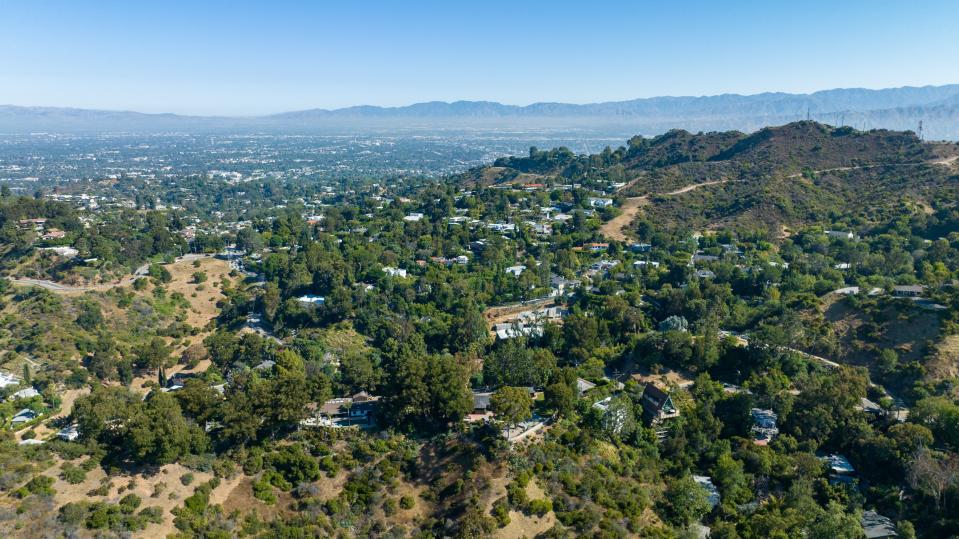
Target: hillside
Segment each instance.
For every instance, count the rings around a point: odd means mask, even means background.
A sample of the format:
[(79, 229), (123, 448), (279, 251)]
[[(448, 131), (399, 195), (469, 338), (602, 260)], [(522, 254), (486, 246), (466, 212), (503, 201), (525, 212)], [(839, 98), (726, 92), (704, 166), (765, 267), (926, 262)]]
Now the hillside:
[[(676, 129), (654, 138), (633, 137), (625, 147), (591, 156), (577, 156), (565, 150), (536, 151), (529, 156), (499, 159), (494, 166), (473, 170), (458, 179), (468, 184), (493, 185), (515, 181), (522, 174), (536, 173), (538, 182), (577, 183), (594, 187), (628, 179), (628, 184), (617, 191), (620, 208), (632, 213), (641, 205), (649, 221), (699, 228), (725, 225), (778, 231), (781, 227), (822, 222), (839, 207), (853, 210), (850, 216), (872, 221), (888, 207), (907, 202), (928, 206), (935, 200), (955, 200), (957, 171), (954, 165), (959, 146), (945, 143), (924, 143), (912, 132), (877, 130), (862, 132), (848, 127), (840, 128), (803, 120), (780, 127), (767, 127), (749, 135), (738, 131), (695, 134)], [(848, 206), (850, 199), (864, 203), (854, 209)]]

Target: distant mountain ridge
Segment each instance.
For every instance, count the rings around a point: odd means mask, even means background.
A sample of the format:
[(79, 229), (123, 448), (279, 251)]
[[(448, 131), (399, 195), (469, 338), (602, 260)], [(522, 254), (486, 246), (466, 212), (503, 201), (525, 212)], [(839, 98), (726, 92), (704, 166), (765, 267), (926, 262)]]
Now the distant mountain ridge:
[(794, 94), (773, 92), (750, 95), (728, 94), (709, 96), (658, 97), (588, 104), (542, 103), (520, 106), (487, 101), (424, 102), (400, 107), (357, 106), (338, 109), (313, 109), (253, 117), (194, 116), (47, 107), (0, 106), (0, 133), (18, 133), (43, 131), (70, 132), (242, 131), (257, 132), (357, 132), (404, 129), (543, 129), (599, 132), (626, 136), (637, 132), (651, 136), (676, 128), (694, 131), (736, 130), (749, 132), (771, 125), (778, 125), (809, 118), (825, 123), (852, 125), (860, 129), (884, 128), (915, 131), (921, 119), (924, 123), (924, 134), (929, 138), (959, 140), (959, 84), (940, 86), (908, 87), (874, 90), (857, 88), (825, 90), (808, 94)]

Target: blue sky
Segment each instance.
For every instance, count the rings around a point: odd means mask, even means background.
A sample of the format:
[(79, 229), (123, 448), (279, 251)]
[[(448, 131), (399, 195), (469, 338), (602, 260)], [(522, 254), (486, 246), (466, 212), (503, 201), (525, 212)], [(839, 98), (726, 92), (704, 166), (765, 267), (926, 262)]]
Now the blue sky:
[(66, 106), (196, 114), (257, 114), (320, 107), (331, 108), (360, 104), (392, 106), (431, 100), (490, 100), (520, 105), (538, 101), (593, 102), (665, 95), (702, 95), (772, 91), (805, 92), (837, 87), (882, 87), (959, 83), (959, 1), (938, 1), (785, 1), (539, 2), (459, 1), (428, 2), (370, 1), (304, 2), (278, 1), (106, 1), (0, 0), (0, 104)]

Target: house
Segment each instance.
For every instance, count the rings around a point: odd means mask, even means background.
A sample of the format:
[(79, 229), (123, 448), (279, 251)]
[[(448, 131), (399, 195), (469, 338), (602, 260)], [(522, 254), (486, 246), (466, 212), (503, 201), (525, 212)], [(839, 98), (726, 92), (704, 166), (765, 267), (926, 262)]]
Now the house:
[(849, 263), (838, 263), (834, 265), (834, 269), (839, 270), (847, 270), (851, 269), (851, 264)]
[(392, 277), (396, 277), (407, 278), (407, 270), (393, 267), (384, 267), (383, 271)]
[(581, 282), (577, 280), (570, 280), (558, 275), (553, 275), (550, 280), (551, 288), (550, 296), (563, 296), (568, 294), (581, 285)]
[(707, 491), (708, 495), (708, 501), (711, 507), (715, 507), (721, 502), (721, 497), (717, 487), (714, 484), (709, 476), (692, 475), (693, 480)]
[(79, 251), (73, 247), (61, 246), (56, 247), (49, 247), (39, 248), (40, 251), (48, 252), (52, 252), (58, 256), (65, 258), (74, 258), (79, 255)]
[(575, 386), (575, 390), (578, 397), (580, 397), (585, 393), (590, 390), (596, 387), (597, 385), (582, 378), (577, 378)]
[(364, 391), (351, 396), (331, 399), (319, 406), (315, 404), (307, 407), (312, 409), (312, 416), (300, 423), (304, 426), (322, 426), (339, 427), (371, 423), (381, 399), (379, 396), (372, 396)]
[(855, 408), (870, 416), (873, 419), (881, 417), (884, 413), (883, 408), (878, 404), (865, 397), (861, 397), (860, 404)]
[(297, 302), (301, 304), (308, 305), (323, 305), (325, 302), (325, 297), (317, 295), (310, 294), (306, 294), (297, 298)]
[(829, 469), (829, 480), (831, 484), (842, 483), (852, 483), (855, 479), (856, 471), (845, 456), (838, 454), (831, 454), (819, 459), (826, 462)]
[(664, 391), (653, 384), (647, 384), (644, 389), (641, 401), (645, 416), (649, 419), (652, 424), (656, 424), (664, 420), (679, 417), (680, 413), (673, 403), (669, 394)]
[(696, 264), (712, 262), (719, 261), (720, 259), (718, 256), (701, 254), (694, 254), (691, 258), (691, 265), (696, 265)]
[(8, 399), (10, 401), (21, 399), (25, 400), (30, 399), (41, 395), (33, 386), (28, 388), (22, 389), (12, 394)]
[(925, 290), (925, 286), (921, 285), (898, 285), (893, 287), (893, 295), (896, 297), (920, 297)]
[(770, 409), (751, 408), (750, 413), (753, 424), (750, 430), (754, 436), (754, 443), (757, 445), (766, 445), (778, 435), (779, 431), (777, 423), (778, 417), (774, 411)]
[(609, 247), (609, 243), (597, 243), (587, 243), (584, 247), (591, 252), (603, 252), (607, 251)]
[(505, 273), (510, 274), (516, 277), (520, 276), (527, 268), (525, 265), (516, 265), (505, 268)]
[(265, 360), (253, 367), (254, 370), (261, 371), (268, 371), (272, 369), (276, 365), (275, 361), (271, 360)]
[(76, 441), (79, 437), (79, 426), (75, 423), (63, 428), (57, 432), (57, 437), (62, 440), (67, 441)]
[(66, 237), (66, 232), (62, 230), (53, 228), (49, 230), (40, 237), (44, 240), (49, 240), (62, 239)]
[(605, 208), (613, 205), (613, 199), (608, 198), (590, 197), (589, 202), (590, 206), (596, 208)]
[(15, 376), (11, 374), (0, 372), (0, 389), (11, 385), (15, 385), (19, 384), (19, 379)]
[(404, 216), (403, 220), (409, 222), (418, 222), (424, 218), (424, 213), (416, 213), (414, 212)]
[(541, 337), (544, 331), (542, 324), (534, 323), (512, 322), (514, 323), (499, 323), (494, 326), (494, 332), (497, 338), (501, 340), (509, 339), (521, 336), (532, 337)]
[(608, 396), (603, 399), (592, 404), (592, 408), (598, 410), (602, 415), (602, 422), (605, 428), (609, 431), (616, 434), (620, 433), (625, 426), (629, 415), (629, 408), (622, 406), (613, 406), (613, 396)]
[(37, 418), (41, 415), (40, 414), (30, 409), (26, 408), (19, 411), (11, 420), (11, 426), (16, 428)]
[(591, 265), (590, 268), (591, 269), (598, 272), (601, 271), (607, 271), (615, 267), (619, 264), (619, 260), (607, 260), (603, 259), (596, 262)]
[(855, 234), (853, 232), (845, 231), (840, 231), (826, 230), (825, 233), (829, 237), (841, 239), (851, 240), (855, 238)]
[(648, 243), (635, 243), (630, 245), (630, 249), (635, 253), (641, 253), (650, 252), (652, 245)]
[(648, 267), (652, 267), (656, 268), (660, 267), (661, 263), (657, 261), (638, 260), (633, 262), (633, 267), (635, 268)]
[[(472, 390), (473, 404), (473, 409), (467, 421), (475, 421), (492, 417), (491, 400), (494, 392), (487, 389), (475, 390)], [(529, 394), (531, 398), (535, 398), (535, 388), (531, 387), (523, 387)]]
[(715, 273), (711, 271), (706, 269), (698, 270), (694, 273), (695, 277), (699, 279), (713, 279), (716, 277)]
[(866, 539), (886, 539), (898, 537), (895, 524), (890, 519), (871, 510), (865, 510), (861, 517), (861, 523)]
[(514, 232), (517, 226), (513, 223), (490, 223), (486, 225), (488, 229), (498, 232)]
[(493, 414), (490, 408), (490, 403), (492, 392), (486, 391), (478, 391), (474, 390), (472, 394), (473, 400), (473, 411), (467, 416), (466, 420), (469, 422), (473, 422), (480, 421), (492, 418)]

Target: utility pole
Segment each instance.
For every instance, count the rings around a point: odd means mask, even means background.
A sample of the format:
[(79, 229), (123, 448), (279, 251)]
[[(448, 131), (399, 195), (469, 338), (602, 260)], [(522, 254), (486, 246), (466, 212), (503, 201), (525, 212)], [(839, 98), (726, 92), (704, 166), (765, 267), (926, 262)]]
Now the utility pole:
[(919, 119), (918, 130), (918, 137), (921, 141), (925, 140), (923, 138), (923, 121)]

